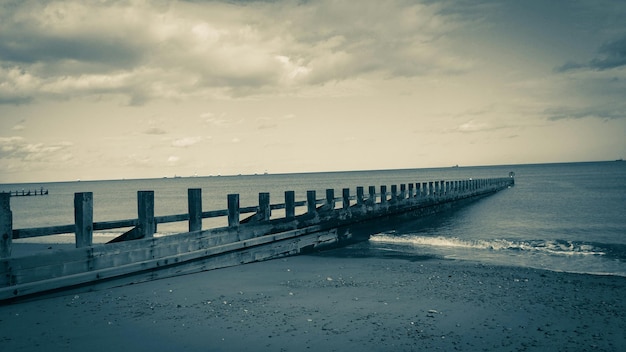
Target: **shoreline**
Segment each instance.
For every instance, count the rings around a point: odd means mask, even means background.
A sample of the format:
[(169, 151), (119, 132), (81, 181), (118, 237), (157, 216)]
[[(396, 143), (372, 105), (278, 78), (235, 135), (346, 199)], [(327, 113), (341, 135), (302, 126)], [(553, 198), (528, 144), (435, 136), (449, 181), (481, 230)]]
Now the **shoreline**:
[(46, 298), (0, 306), (0, 349), (15, 351), (133, 350), (138, 351), (297, 351), (308, 350), (343, 351), (353, 349), (365, 351), (458, 350), (468, 351), (497, 350), (585, 350), (618, 351), (626, 345), (626, 302), (622, 299), (626, 288), (626, 277), (566, 273), (527, 268), (496, 266), (464, 261), (426, 257), (405, 258), (358, 255), (347, 256), (339, 249), (312, 255), (296, 256), (96, 291)]

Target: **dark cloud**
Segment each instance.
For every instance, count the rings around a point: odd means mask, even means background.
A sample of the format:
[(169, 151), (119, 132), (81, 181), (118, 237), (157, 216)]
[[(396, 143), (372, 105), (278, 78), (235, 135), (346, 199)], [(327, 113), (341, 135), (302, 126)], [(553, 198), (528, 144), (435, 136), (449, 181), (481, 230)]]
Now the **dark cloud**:
[(613, 108), (601, 106), (601, 107), (594, 106), (594, 107), (581, 108), (577, 109), (565, 107), (559, 107), (547, 109), (543, 112), (548, 119), (553, 121), (567, 119), (593, 118), (597, 118), (610, 120), (615, 119), (622, 119), (626, 118), (626, 108)]
[[(467, 71), (467, 63), (435, 45), (436, 39), (459, 25), (460, 20), (455, 15), (454, 24), (439, 13), (440, 5), (401, 0), (384, 3), (369, 1), (361, 3), (357, 12), (351, 4), (331, 1), (188, 1), (172, 6), (165, 2), (130, 3), (122, 1), (104, 2), (70, 1), (16, 1), (3, 5), (0, 15), (0, 78), (8, 83), (0, 89), (0, 104), (27, 103), (40, 98), (62, 99), (102, 95), (124, 97), (129, 105), (139, 105), (157, 98), (175, 99), (193, 96), (208, 97), (239, 97), (283, 93), (294, 94), (300, 90), (336, 82), (371, 77), (381, 78), (412, 77), (442, 72), (455, 73)], [(277, 10), (290, 21), (275, 21)]]
[(5, 96), (4, 94), (0, 94), (0, 105), (6, 104), (7, 105), (17, 105), (28, 104), (32, 102), (33, 101), (33, 97), (29, 96)]
[(112, 38), (82, 37), (62, 37), (40, 33), (23, 34), (10, 37), (6, 34), (0, 35), (0, 60), (18, 64), (27, 64), (53, 62), (68, 60), (76, 62), (89, 62), (122, 68), (131, 67), (139, 61), (141, 57), (140, 50), (134, 48), (126, 42)]
[(605, 44), (597, 50), (597, 56), (593, 59), (587, 62), (582, 63), (576, 62), (569, 62), (561, 66), (556, 69), (557, 72), (566, 72), (579, 69), (587, 69), (600, 71), (618, 68), (626, 65), (626, 36), (623, 37)]
[(151, 127), (145, 131), (144, 132), (145, 134), (152, 135), (162, 135), (167, 134), (167, 131), (157, 127)]

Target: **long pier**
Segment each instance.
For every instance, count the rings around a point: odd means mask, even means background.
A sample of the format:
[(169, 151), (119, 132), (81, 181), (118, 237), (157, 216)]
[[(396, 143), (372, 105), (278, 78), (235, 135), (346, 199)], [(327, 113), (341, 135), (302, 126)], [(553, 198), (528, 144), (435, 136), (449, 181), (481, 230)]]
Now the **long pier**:
[[(270, 193), (259, 193), (259, 205), (240, 207), (238, 194), (228, 194), (227, 199), (228, 209), (203, 211), (201, 189), (188, 189), (188, 213), (163, 216), (154, 216), (154, 191), (137, 191), (138, 209), (137, 218), (115, 221), (93, 222), (93, 192), (74, 193), (75, 224), (36, 228), (13, 229), (9, 193), (0, 193), (0, 303), (37, 295), (61, 291), (83, 291), (151, 280), (287, 256), (369, 239), (371, 235), (393, 226), (393, 222), (436, 213), (470, 202), (512, 186), (514, 179), (512, 173), (509, 177), (452, 181), (435, 181), (386, 186), (369, 186), (366, 194), (364, 187), (357, 187), (353, 196), (348, 188), (343, 189), (340, 197), (336, 197), (333, 189), (326, 189), (325, 198), (318, 199), (315, 191), (307, 191), (306, 200), (296, 201), (294, 191), (284, 191), (284, 203), (270, 204)], [(11, 255), (13, 240), (74, 232), (76, 248), (16, 257)], [(155, 236), (157, 224), (188, 221), (188, 232), (164, 236)], [(93, 244), (93, 232), (118, 228), (132, 228), (107, 244)], [(227, 216), (228, 226), (203, 230), (202, 219)], [(284, 208), (284, 217), (271, 219), (271, 211)]]

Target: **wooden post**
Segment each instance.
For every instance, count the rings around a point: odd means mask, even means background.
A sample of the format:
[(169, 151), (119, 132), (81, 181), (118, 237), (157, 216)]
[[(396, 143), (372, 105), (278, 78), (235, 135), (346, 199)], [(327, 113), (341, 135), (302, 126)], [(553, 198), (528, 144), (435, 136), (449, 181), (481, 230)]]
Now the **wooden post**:
[(228, 227), (238, 227), (240, 222), (240, 211), (239, 194), (228, 194), (227, 198), (228, 204)]
[(295, 218), (295, 192), (293, 191), (286, 191), (284, 192), (285, 198), (285, 216), (287, 219), (291, 219)]
[(316, 206), (316, 191), (314, 190), (310, 190), (308, 191), (307, 192), (307, 210), (308, 214), (315, 214), (317, 213)]
[(357, 189), (357, 205), (359, 205), (359, 206), (364, 204), (364, 187), (360, 186), (358, 186)]
[(368, 202), (370, 205), (374, 205), (376, 202), (376, 193), (375, 186), (369, 186), (369, 197)]
[(154, 216), (154, 191), (138, 191), (138, 234), (138, 238), (152, 238), (156, 230), (156, 224)]
[(386, 185), (383, 185), (380, 187), (381, 191), (381, 197), (380, 204), (385, 204), (387, 201), (387, 187)]
[(87, 247), (93, 244), (93, 192), (85, 192), (83, 193), (74, 193), (74, 206), (75, 228), (75, 242), (76, 248)]
[(429, 181), (429, 191), (428, 195), (431, 197), (433, 197), (434, 191), (434, 186), (432, 181)]
[(391, 185), (391, 203), (395, 203), (398, 199), (398, 194), (397, 185)]
[(434, 184), (434, 195), (437, 197), (441, 196), (440, 195), (440, 185), (439, 181), (435, 181)]
[(344, 209), (348, 209), (350, 206), (350, 189), (348, 188), (343, 188), (342, 192), (343, 208)]
[(195, 231), (200, 231), (202, 228), (202, 200), (201, 189), (196, 188), (194, 189), (188, 189), (188, 202), (189, 222), (188, 227), (190, 232)]
[(329, 210), (333, 210), (335, 207), (334, 193), (334, 189), (326, 189), (326, 206)]
[(11, 256), (12, 248), (12, 238), (13, 234), (12, 223), (12, 212), (10, 208), (10, 201), (11, 193), (0, 193), (0, 258), (8, 258)]
[(413, 183), (409, 183), (408, 186), (408, 198), (413, 198), (414, 196), (414, 185)]
[(427, 182), (423, 182), (422, 185), (422, 195), (423, 197), (427, 197), (428, 195), (428, 184)]
[(420, 184), (419, 182), (415, 184), (416, 188), (416, 194), (415, 196), (419, 198), (420, 198), (422, 194), (420, 193), (422, 192), (421, 187), (421, 182)]
[(261, 217), (261, 221), (269, 221), (271, 216), (270, 197), (270, 193), (266, 192), (262, 192), (264, 193), (259, 193), (259, 213)]

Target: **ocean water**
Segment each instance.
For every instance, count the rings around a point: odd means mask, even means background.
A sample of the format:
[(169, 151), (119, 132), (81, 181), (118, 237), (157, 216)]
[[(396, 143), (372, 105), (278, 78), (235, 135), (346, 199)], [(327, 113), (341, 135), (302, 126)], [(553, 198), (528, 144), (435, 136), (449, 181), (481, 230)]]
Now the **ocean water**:
[[(348, 249), (371, 255), (395, 255), (407, 258), (430, 256), (492, 264), (539, 268), (560, 271), (626, 276), (626, 162), (574, 163), (471, 167), (265, 175), (221, 176), (206, 177), (23, 184), (0, 184), (0, 191), (46, 188), (51, 194), (43, 196), (11, 198), (14, 228), (24, 228), (73, 224), (73, 196), (75, 192), (94, 192), (94, 221), (130, 219), (137, 216), (136, 194), (138, 190), (155, 190), (155, 215), (181, 214), (187, 211), (187, 188), (202, 188), (204, 210), (226, 209), (227, 193), (239, 193), (241, 207), (258, 205), (258, 192), (270, 192), (272, 204), (284, 202), (284, 190), (296, 191), (296, 200), (306, 200), (306, 190), (316, 190), (319, 198), (324, 198), (326, 188), (335, 188), (335, 196), (341, 196), (341, 188), (349, 188), (354, 195), (357, 187), (388, 185), (443, 180), (459, 180), (471, 178), (506, 177), (510, 171), (515, 172), (515, 186), (461, 208), (430, 217), (400, 222), (393, 229), (372, 236), (368, 242), (357, 244)], [(161, 235), (185, 231), (187, 223), (160, 224), (157, 230)], [(74, 235), (60, 235), (16, 241), (71, 242)], [(116, 230), (96, 233), (93, 240), (103, 242), (125, 231)], [(204, 227), (225, 226), (226, 219), (204, 219)], [(282, 217), (281, 211), (274, 211), (272, 217)]]

